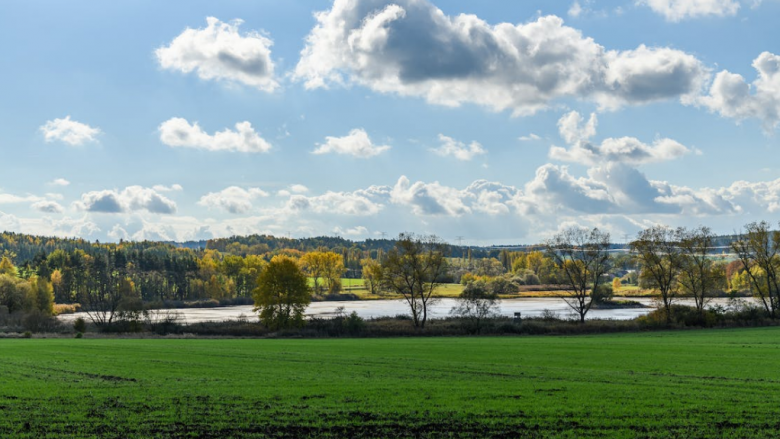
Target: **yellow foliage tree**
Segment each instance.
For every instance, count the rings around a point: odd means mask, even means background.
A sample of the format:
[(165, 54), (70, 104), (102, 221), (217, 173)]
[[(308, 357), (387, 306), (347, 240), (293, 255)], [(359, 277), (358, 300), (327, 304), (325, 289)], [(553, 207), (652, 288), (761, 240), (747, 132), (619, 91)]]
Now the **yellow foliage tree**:
[(614, 292), (616, 292), (620, 290), (622, 286), (622, 284), (619, 278), (617, 277), (615, 277), (612, 282), (613, 293)]

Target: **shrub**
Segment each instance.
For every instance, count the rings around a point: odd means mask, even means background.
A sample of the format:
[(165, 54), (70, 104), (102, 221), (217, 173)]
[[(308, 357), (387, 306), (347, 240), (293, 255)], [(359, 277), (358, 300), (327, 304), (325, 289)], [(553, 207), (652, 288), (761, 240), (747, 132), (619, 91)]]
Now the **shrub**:
[(78, 333), (82, 333), (86, 332), (86, 322), (84, 318), (80, 317), (76, 319), (75, 318), (73, 325), (74, 330)]
[(547, 309), (543, 309), (540, 315), (541, 319), (548, 322), (553, 321), (561, 320), (560, 316), (557, 312)]
[(79, 339), (83, 338), (83, 333), (81, 332), (77, 332), (75, 336), (75, 338)]
[(28, 330), (23, 333), (23, 337), (26, 338), (32, 338), (32, 334), (31, 331)]
[(519, 289), (516, 284), (502, 277), (498, 277), (491, 280), (488, 284), (490, 290), (493, 294), (500, 295), (508, 295), (517, 293)]
[(345, 324), (347, 332), (352, 335), (357, 335), (361, 333), (365, 327), (365, 323), (364, 319), (359, 316), (354, 310), (345, 320)]
[(592, 300), (597, 303), (601, 303), (609, 301), (613, 298), (614, 294), (614, 290), (611, 284), (600, 284), (596, 290), (591, 293)]
[(33, 309), (24, 315), (22, 322), (23, 327), (29, 331), (34, 332), (53, 332), (57, 329), (58, 325), (57, 319), (44, 312), (37, 309)]

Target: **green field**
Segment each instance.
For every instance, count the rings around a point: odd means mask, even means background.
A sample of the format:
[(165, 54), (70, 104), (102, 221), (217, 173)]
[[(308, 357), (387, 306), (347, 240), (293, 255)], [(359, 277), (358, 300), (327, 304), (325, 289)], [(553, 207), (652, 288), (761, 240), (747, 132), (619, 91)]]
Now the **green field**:
[(561, 337), (264, 340), (83, 339), (0, 339), (0, 437), (40, 438), (45, 437), (434, 437), (734, 437), (780, 437), (780, 328), (765, 328)]

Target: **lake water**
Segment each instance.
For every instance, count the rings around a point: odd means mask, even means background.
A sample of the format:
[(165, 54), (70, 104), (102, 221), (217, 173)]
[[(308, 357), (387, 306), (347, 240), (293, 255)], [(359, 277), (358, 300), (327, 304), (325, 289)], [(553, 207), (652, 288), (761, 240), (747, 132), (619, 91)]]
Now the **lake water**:
[[(369, 301), (342, 301), (312, 302), (306, 311), (307, 316), (318, 317), (334, 317), (337, 307), (343, 307), (348, 314), (354, 311), (360, 316), (366, 319), (404, 314), (409, 315), (409, 308), (404, 300), (371, 300)], [(567, 317), (573, 312), (562, 299), (552, 298), (519, 298), (502, 300), (499, 313), (506, 316), (513, 316), (515, 312), (521, 312), (523, 317), (540, 316), (545, 309), (558, 313), (560, 317)], [(234, 320), (241, 317), (256, 318), (256, 314), (252, 312), (252, 305), (213, 308), (195, 308), (172, 310), (180, 313), (187, 323), (214, 321)], [(655, 305), (651, 298), (634, 298), (633, 300), (651, 308), (626, 308), (620, 309), (590, 310), (587, 315), (587, 319), (603, 319), (628, 320), (649, 313)], [(446, 317), (457, 303), (457, 299), (441, 299), (429, 308), (429, 318)], [(71, 321), (78, 317), (89, 318), (83, 313), (61, 315), (59, 318), (64, 321)], [(728, 299), (719, 298), (711, 301), (710, 306), (717, 304), (728, 306)], [(685, 299), (674, 302), (692, 306), (694, 301)]]

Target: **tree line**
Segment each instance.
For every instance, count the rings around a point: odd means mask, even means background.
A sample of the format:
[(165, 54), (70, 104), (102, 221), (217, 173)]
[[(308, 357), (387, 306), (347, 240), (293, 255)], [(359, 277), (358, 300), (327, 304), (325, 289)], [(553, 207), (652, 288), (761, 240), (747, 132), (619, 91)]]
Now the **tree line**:
[[(182, 247), (170, 243), (148, 242), (91, 243), (83, 240), (40, 237), (10, 233), (0, 234), (0, 313), (29, 312), (52, 313), (53, 304), (79, 303), (97, 325), (110, 325), (119, 311), (143, 309), (153, 302), (209, 300), (218, 302), (240, 298), (255, 303), (262, 316), (265, 308), (260, 298), (275, 296), (279, 302), (286, 295), (277, 279), (275, 290), (261, 284), (265, 274), (278, 271), (275, 261), (285, 266), (287, 280), (305, 278), (305, 294), (290, 290), (297, 299), (339, 295), (344, 277), (362, 278), (368, 293), (377, 295), (389, 292), (404, 299), (415, 327), (424, 328), (438, 288), (444, 283), (461, 283), (464, 287), (460, 314), (483, 318), (495, 310), (499, 297), (537, 286), (556, 291), (583, 323), (594, 304), (628, 283), (655, 291), (668, 320), (679, 297), (692, 297), (696, 309), (702, 312), (713, 296), (727, 289), (747, 291), (756, 297), (768, 317), (780, 318), (780, 233), (765, 222), (747, 224), (741, 233), (726, 238), (716, 236), (706, 227), (676, 229), (659, 225), (641, 231), (624, 252), (611, 241), (609, 234), (595, 229), (567, 228), (541, 244), (518, 252), (500, 248), (482, 251), (479, 258), (468, 248), (450, 246), (437, 237), (402, 234), (394, 240), (368, 240), (359, 244), (335, 236), (295, 240), (257, 235), (208, 241), (205, 249)], [(300, 321), (295, 307), (291, 308), (288, 322)], [(724, 244), (734, 256), (730, 262), (722, 256)]]

